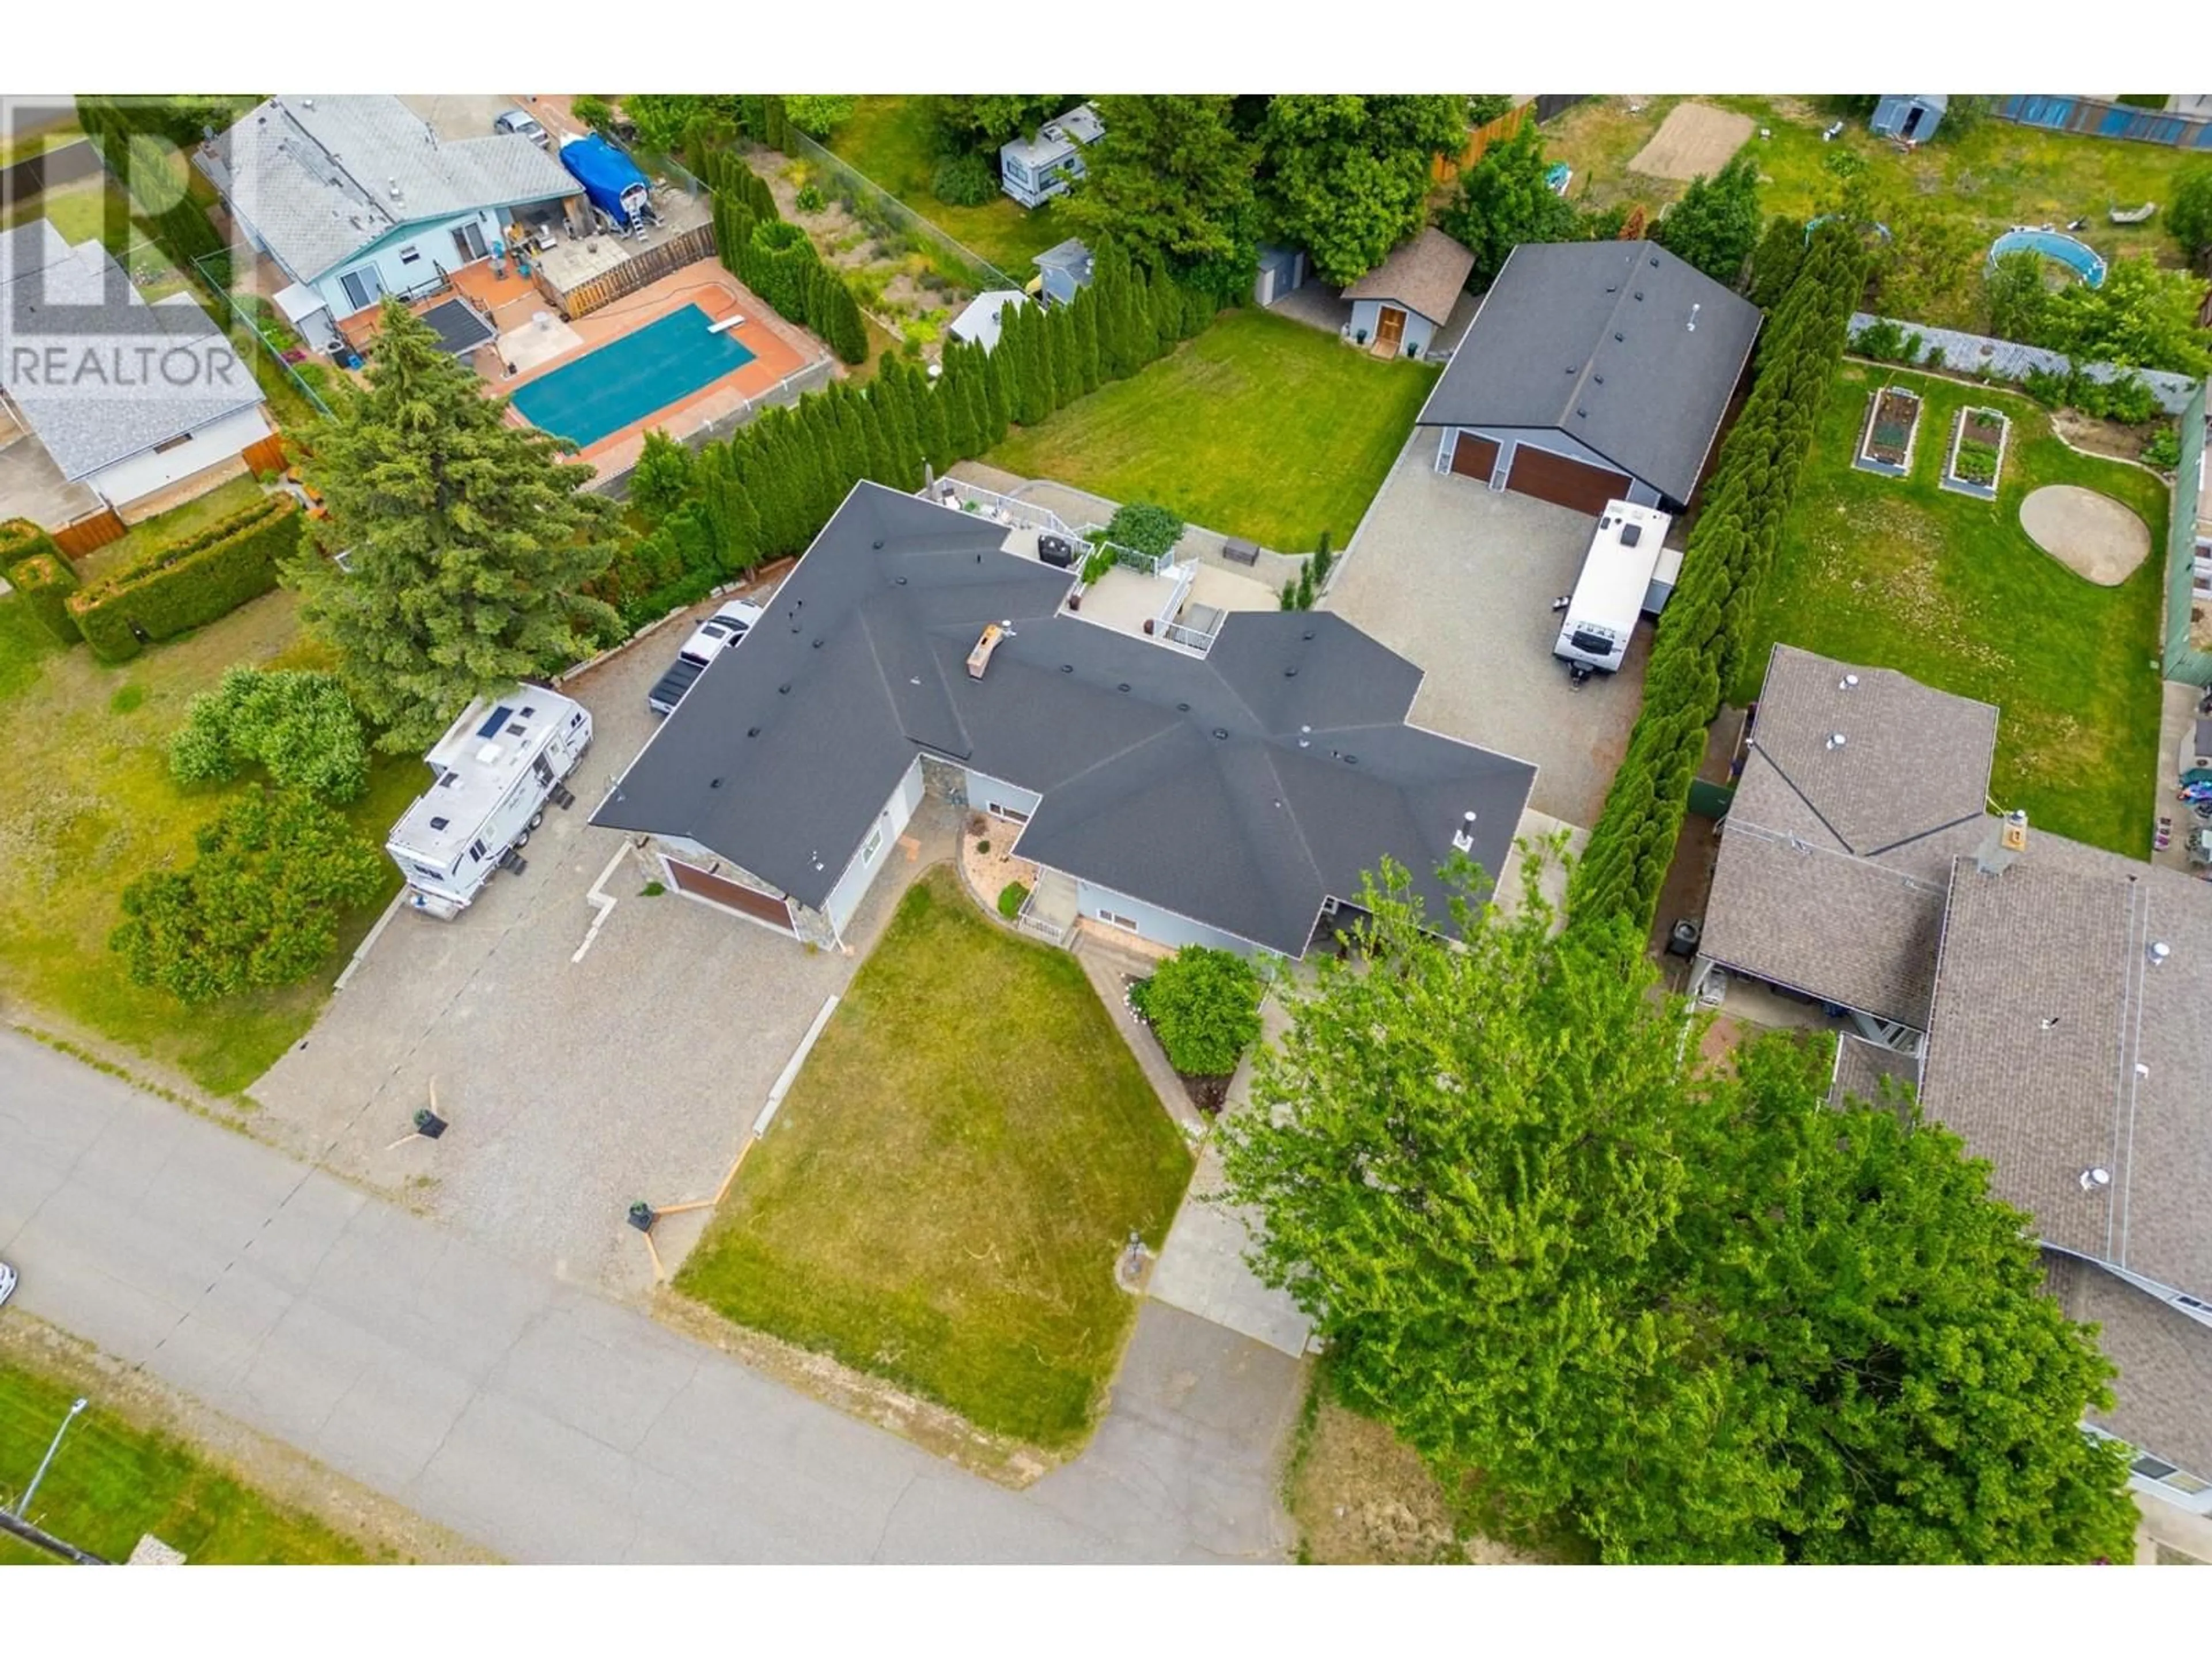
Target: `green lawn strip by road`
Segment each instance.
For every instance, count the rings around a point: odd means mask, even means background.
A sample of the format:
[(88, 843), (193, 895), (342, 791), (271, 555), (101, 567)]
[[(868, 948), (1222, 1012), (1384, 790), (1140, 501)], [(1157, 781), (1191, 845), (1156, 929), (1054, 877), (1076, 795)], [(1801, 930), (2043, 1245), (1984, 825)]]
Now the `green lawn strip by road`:
[(732, 1319), (891, 1379), (954, 1408), (979, 1427), (1052, 1449), (1079, 1442), (1093, 1424), (1137, 1306), (1112, 1280), (1114, 1259), (1133, 1230), (1158, 1247), (1193, 1169), (1190, 1153), (1073, 957), (1015, 937), (979, 913), (949, 869), (938, 869), (912, 887), (819, 1040), (774, 1124), (677, 1279), (677, 1289)]
[[(111, 1561), (125, 1561), (142, 1535), (150, 1533), (202, 1565), (350, 1564), (369, 1559), (362, 1546), (312, 1516), (276, 1503), (165, 1433), (138, 1428), (104, 1407), (95, 1391), (91, 1407), (70, 1426), (33, 1502), (30, 1518), (48, 1532)], [(0, 1498), (15, 1506), (77, 1391), (60, 1379), (0, 1361)], [(6, 1534), (0, 1534), (0, 1565), (53, 1562), (53, 1559)]]
[[(2160, 482), (2140, 469), (2077, 453), (2051, 434), (2048, 417), (2027, 398), (1911, 373), (1846, 363), (1824, 410), (1731, 700), (1753, 699), (1777, 639), (1851, 662), (1896, 669), (1936, 688), (1993, 703), (2002, 711), (1990, 792), (2000, 806), (2025, 808), (2038, 827), (2136, 857), (2144, 855), (2157, 762), (2160, 695), (2155, 667), (2167, 504)], [(2019, 525), (2019, 505), (2033, 489), (2055, 483), (2079, 484), (2115, 497), (2142, 516), (2152, 532), (2152, 555), (2121, 587), (2090, 584), (2033, 544)], [(1994, 406), (2013, 420), (1998, 499), (1992, 504), (1939, 489), (1954, 413), (1965, 405)], [(1872, 389), (1891, 380), (1925, 397), (1909, 479), (1890, 479), (1850, 466)]]
[[(280, 592), (120, 665), (101, 665), (83, 646), (64, 653), (46, 639), (19, 599), (0, 599), (0, 751), (9, 758), (11, 786), (0, 794), (0, 992), (182, 1071), (213, 1093), (241, 1091), (310, 1026), (338, 969), (399, 884), (396, 867), (378, 901), (347, 920), (337, 951), (313, 981), (230, 999), (188, 1012), (165, 994), (132, 985), (106, 940), (120, 919), (119, 894), (132, 878), (154, 866), (191, 863), (196, 830), (216, 816), (237, 788), (180, 792), (170, 780), (166, 748), (193, 694), (213, 688), (233, 662), (323, 666), (298, 634), (294, 596)], [(347, 811), (355, 826), (380, 847), (386, 830), (428, 779), (419, 760), (403, 757), (378, 759), (368, 795)]]
[(1311, 550), (1325, 527), (1340, 550), (1348, 540), (1400, 450), (1438, 371), (1408, 360), (1381, 361), (1343, 343), (1335, 335), (1266, 313), (1241, 309), (1224, 313), (1206, 331), (1139, 373), (1066, 406), (1036, 428), (1018, 428), (985, 459), (1024, 477), (1054, 478), (1119, 501), (1158, 501), (1196, 524), (1291, 554)]
[(1033, 256), (1071, 235), (1050, 203), (1032, 212), (1001, 193), (980, 206), (961, 207), (940, 202), (931, 191), (938, 157), (925, 97), (911, 95), (860, 96), (854, 115), (833, 131), (824, 146), (970, 251), (994, 264), (1018, 284), (1029, 280)]

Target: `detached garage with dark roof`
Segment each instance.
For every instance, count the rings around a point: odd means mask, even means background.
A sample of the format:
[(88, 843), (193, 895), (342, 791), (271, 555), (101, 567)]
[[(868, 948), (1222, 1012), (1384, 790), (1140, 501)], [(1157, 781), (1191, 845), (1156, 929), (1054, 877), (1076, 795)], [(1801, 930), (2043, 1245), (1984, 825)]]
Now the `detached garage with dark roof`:
[(1758, 308), (1651, 242), (1524, 244), (1512, 252), (1417, 422), (1439, 431), (1437, 468), (1595, 515), (1616, 498), (1679, 514), (1694, 494), (1748, 360), (1762, 316)]

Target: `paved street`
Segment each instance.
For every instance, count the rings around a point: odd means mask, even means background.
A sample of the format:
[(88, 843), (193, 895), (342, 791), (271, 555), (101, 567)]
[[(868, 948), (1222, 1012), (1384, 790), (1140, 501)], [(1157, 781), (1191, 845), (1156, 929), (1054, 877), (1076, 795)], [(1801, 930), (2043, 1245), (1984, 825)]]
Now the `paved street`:
[(1108, 1419), (1085, 1456), (1018, 1495), (994, 1486), (559, 1279), (6, 1031), (0, 1034), (0, 1252), (21, 1269), (21, 1306), (513, 1559), (550, 1562), (1081, 1561), (1280, 1559), (1289, 1540), (1275, 1495), (1276, 1468), (1298, 1400), (1295, 1362), (1218, 1327), (1154, 1304), (1143, 1310)]

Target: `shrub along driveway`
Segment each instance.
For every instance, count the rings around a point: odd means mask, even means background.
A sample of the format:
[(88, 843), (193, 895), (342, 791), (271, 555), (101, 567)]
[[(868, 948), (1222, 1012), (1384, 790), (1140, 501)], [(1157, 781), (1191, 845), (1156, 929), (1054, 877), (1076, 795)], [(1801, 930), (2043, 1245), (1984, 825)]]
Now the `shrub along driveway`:
[[(2039, 827), (2132, 856), (2143, 856), (2149, 831), (2143, 808), (2156, 769), (2161, 693), (2155, 667), (2163, 559), (2152, 557), (2119, 587), (2094, 586), (2035, 546), (2019, 525), (2020, 503), (2034, 489), (2056, 483), (2081, 485), (2121, 501), (2150, 526), (2154, 549), (2164, 546), (2168, 512), (2164, 486), (2143, 470), (2073, 452), (2051, 434), (2049, 416), (2027, 398), (1929, 376), (1846, 362), (1826, 407), (1730, 698), (1740, 704), (1754, 697), (1777, 640), (1853, 662), (1896, 669), (1936, 688), (1994, 703), (2002, 711), (1990, 791), (2000, 806), (2025, 808)], [(1939, 489), (1954, 415), (1965, 405), (1996, 407), (2014, 423), (1994, 504)], [(1872, 391), (1893, 381), (1924, 398), (1909, 477), (1888, 478), (1852, 468), (1852, 457)]]
[(1325, 528), (1339, 550), (1345, 546), (1401, 447), (1438, 371), (1408, 361), (1381, 362), (1300, 322), (1239, 308), (1137, 374), (1076, 401), (1036, 428), (1017, 429), (984, 460), (1025, 477), (1057, 479), (1119, 501), (1158, 501), (1195, 523), (1290, 554), (1310, 552)]
[(979, 915), (949, 869), (937, 869), (913, 887), (817, 1045), (775, 1123), (678, 1279), (678, 1289), (732, 1318), (911, 1387), (957, 1410), (981, 1428), (1053, 1449), (1080, 1440), (1095, 1419), (1138, 1305), (1114, 1284), (1113, 1260), (1133, 1230), (1158, 1249), (1192, 1173), (1191, 1156), (1072, 956), (1018, 939)]

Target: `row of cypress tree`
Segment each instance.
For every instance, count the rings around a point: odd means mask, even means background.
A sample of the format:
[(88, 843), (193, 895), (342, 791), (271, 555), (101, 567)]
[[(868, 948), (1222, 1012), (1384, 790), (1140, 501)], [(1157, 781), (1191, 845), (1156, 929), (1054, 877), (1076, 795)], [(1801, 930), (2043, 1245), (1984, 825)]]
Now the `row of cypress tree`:
[[(647, 535), (623, 552), (591, 592), (618, 608), (633, 628), (764, 562), (803, 551), (857, 481), (866, 478), (908, 491), (921, 488), (925, 467), (943, 470), (997, 446), (1012, 424), (1033, 424), (1099, 386), (1136, 372), (1204, 327), (1215, 312), (1211, 297), (1133, 269), (1125, 252), (1109, 245), (1097, 251), (1093, 281), (1070, 306), (1021, 306), (1003, 315), (996, 348), (949, 341), (934, 379), (920, 363), (889, 354), (866, 388), (840, 380), (787, 406), (774, 408), (679, 466), (688, 481), (682, 501), (662, 511)], [(656, 445), (656, 467), (675, 459)]]
[(782, 219), (766, 180), (726, 149), (713, 149), (701, 155), (703, 181), (709, 188), (717, 247), (724, 266), (781, 315), (812, 329), (848, 363), (860, 363), (867, 355), (866, 332), (860, 308), (842, 276), (823, 264), (803, 228)]
[(1723, 447), (1685, 550), (1680, 582), (1662, 620), (1646, 675), (1643, 708), (1624, 758), (1569, 888), (1570, 921), (1577, 927), (1626, 926), (1639, 939), (1650, 928), (1722, 690), (1741, 665), (1758, 601), (1825, 400), (1846, 343), (1849, 318), (1864, 287), (1866, 256), (1855, 231), (1840, 224), (1820, 228), (1765, 323), (1753, 386)]

